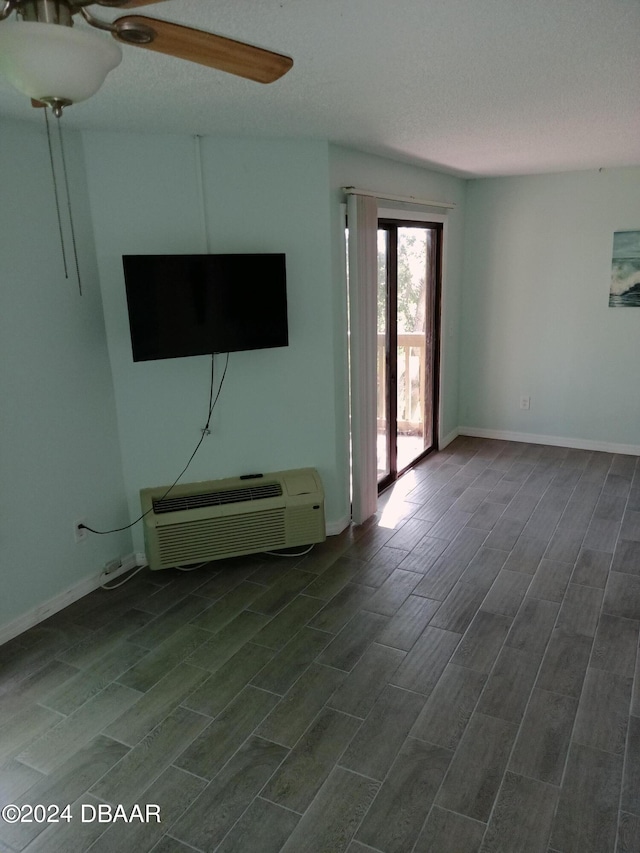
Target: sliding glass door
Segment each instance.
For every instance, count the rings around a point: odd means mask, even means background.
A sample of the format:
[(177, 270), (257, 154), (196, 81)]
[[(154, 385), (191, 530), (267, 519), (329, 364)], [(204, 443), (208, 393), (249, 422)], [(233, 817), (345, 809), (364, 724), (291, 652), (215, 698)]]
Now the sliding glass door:
[(379, 488), (384, 488), (399, 475), (436, 446), (437, 428), (438, 358), (442, 238), (442, 224), (432, 223), (380, 220), (378, 230), (378, 331), (377, 376), (378, 478)]

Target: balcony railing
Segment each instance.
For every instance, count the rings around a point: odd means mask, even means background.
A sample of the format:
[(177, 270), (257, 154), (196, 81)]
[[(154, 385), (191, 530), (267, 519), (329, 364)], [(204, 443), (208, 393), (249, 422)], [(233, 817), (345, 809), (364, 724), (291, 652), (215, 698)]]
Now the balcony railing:
[[(397, 412), (397, 428), (399, 433), (412, 434), (422, 434), (425, 421), (425, 394), (426, 342), (424, 332), (398, 333), (397, 340), (397, 387), (398, 391)], [(377, 411), (378, 431), (386, 430), (386, 396), (384, 392), (386, 381), (385, 334), (380, 332), (377, 337), (378, 385)]]

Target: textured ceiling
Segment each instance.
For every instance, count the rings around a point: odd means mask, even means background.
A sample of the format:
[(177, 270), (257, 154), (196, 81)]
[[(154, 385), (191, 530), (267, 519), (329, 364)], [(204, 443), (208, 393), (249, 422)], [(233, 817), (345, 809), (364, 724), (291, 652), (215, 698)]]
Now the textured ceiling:
[[(170, 0), (140, 9), (140, 13), (210, 30), (290, 55), (295, 67), (279, 82), (266, 86), (125, 45), (124, 60), (92, 99), (67, 109), (63, 120), (68, 127), (179, 133), (319, 138), (466, 176), (522, 174), (640, 164), (640, 0), (449, 0)], [(0, 116), (42, 121), (42, 115), (1, 79)], [(92, 12), (108, 20), (121, 14), (94, 6)]]

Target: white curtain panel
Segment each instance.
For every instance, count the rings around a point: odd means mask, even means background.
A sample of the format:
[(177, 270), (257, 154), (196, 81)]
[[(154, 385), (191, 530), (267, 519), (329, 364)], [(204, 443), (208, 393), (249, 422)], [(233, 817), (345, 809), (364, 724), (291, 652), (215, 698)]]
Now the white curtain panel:
[(348, 264), (349, 270), (351, 418), (352, 454), (352, 521), (360, 524), (375, 513), (377, 508), (377, 387), (376, 364), (377, 342), (377, 239), (378, 211), (377, 198), (353, 194), (348, 196), (347, 205), (349, 240)]

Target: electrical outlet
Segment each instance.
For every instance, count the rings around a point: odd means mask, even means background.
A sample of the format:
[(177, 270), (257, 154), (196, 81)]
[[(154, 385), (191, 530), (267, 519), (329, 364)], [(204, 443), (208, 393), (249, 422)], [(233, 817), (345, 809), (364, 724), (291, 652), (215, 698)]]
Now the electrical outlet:
[(526, 395), (522, 395), (520, 399), (520, 410), (530, 410), (530, 406), (531, 400), (530, 396)]
[(88, 531), (83, 526), (85, 523), (85, 519), (79, 519), (74, 522), (73, 528), (74, 540), (76, 544), (82, 543), (86, 540)]

